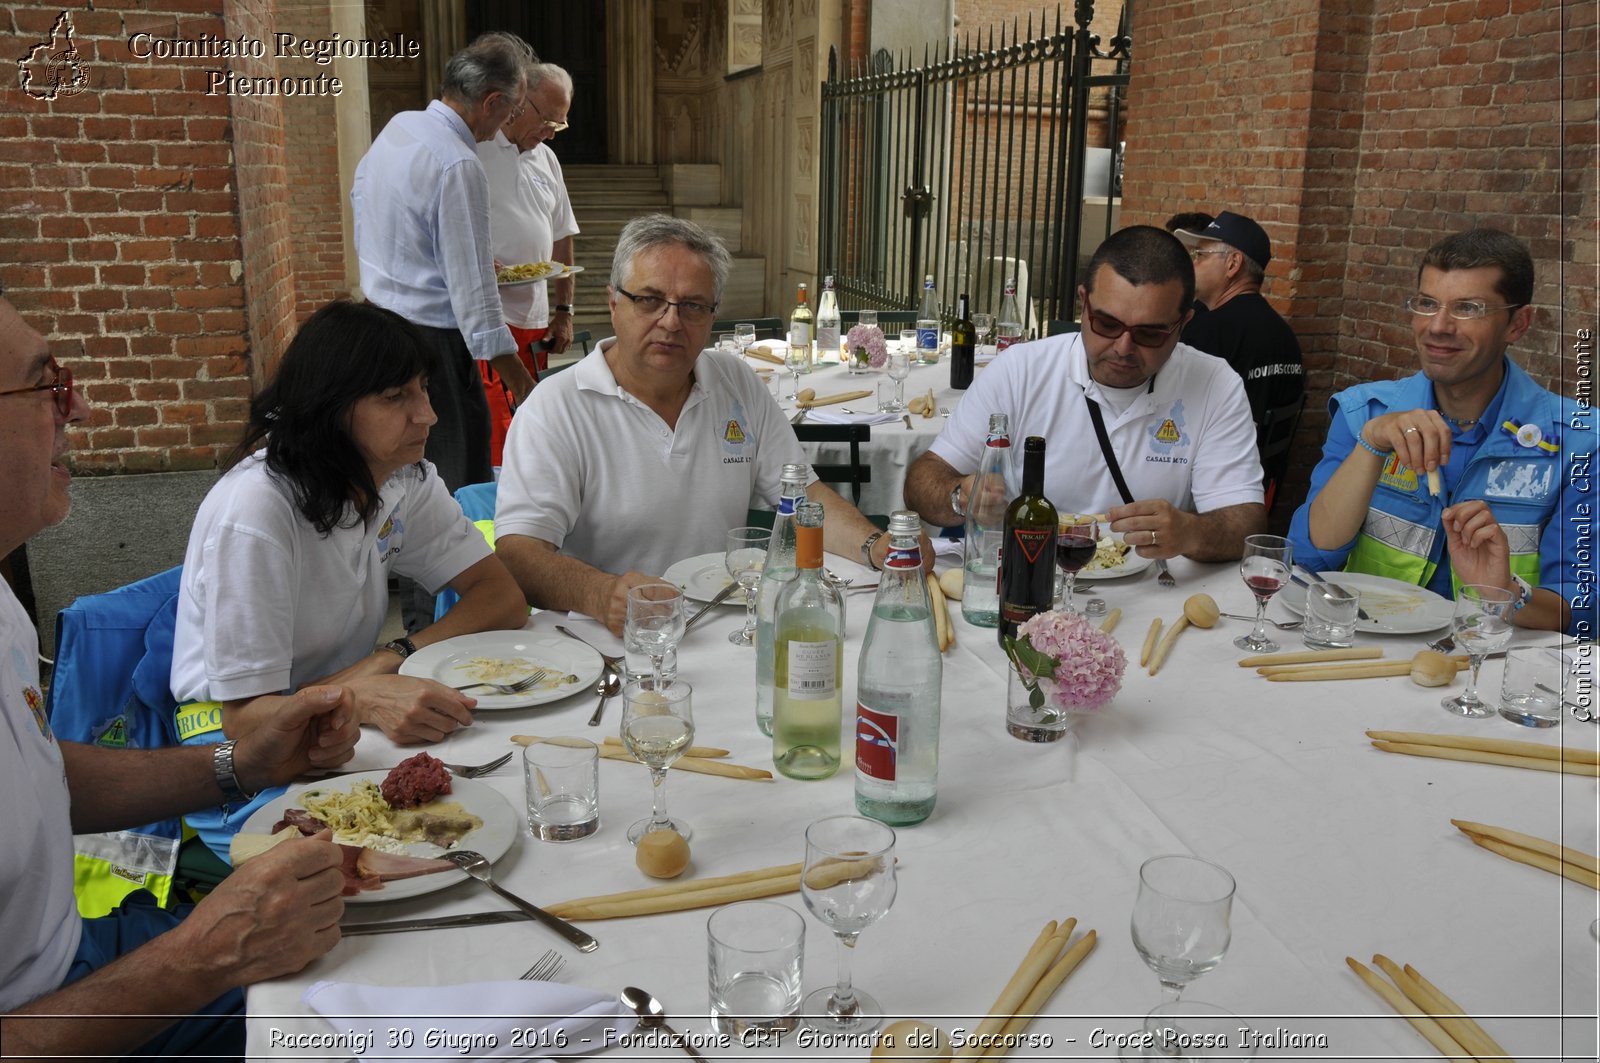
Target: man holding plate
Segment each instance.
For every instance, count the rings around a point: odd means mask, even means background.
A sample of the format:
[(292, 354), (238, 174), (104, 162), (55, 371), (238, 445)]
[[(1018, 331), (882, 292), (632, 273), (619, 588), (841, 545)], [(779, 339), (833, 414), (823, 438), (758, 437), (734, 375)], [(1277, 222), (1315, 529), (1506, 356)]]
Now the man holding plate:
[(1495, 585), (1518, 595), (1511, 622), (1521, 627), (1560, 630), (1584, 639), (1595, 636), (1591, 565), (1580, 553), (1580, 528), (1593, 522), (1595, 497), (1591, 478), (1579, 470), (1593, 448), (1594, 418), (1575, 401), (1541, 388), (1506, 353), (1532, 324), (1534, 273), (1531, 255), (1521, 241), (1495, 229), (1475, 229), (1443, 239), (1426, 252), (1419, 268), (1416, 293), (1408, 299), (1420, 371), (1404, 379), (1365, 383), (1336, 394), (1330, 402), (1331, 424), (1321, 460), (1313, 472), (1308, 499), (1295, 514), (1290, 531), (1296, 560), (1313, 569), (1372, 573), (1427, 588), (1450, 600), (1459, 584)]
[[(807, 462), (788, 420), (755, 374), (736, 356), (705, 348), (732, 259), (718, 237), (689, 221), (658, 214), (635, 219), (623, 229), (613, 258), (609, 301), (615, 334), (571, 370), (548, 380), (516, 413), (509, 433), (497, 501), (496, 548), (534, 607), (584, 611), (621, 634), (628, 588), (655, 580), (674, 561), (723, 548), (728, 529), (745, 524), (749, 507), (776, 505), (784, 464)], [(826, 507), (825, 546), (831, 552), (881, 568), (889, 543), (880, 530), (835, 492), (813, 478), (806, 494)], [(931, 566), (932, 550), (924, 545), (925, 566)]]

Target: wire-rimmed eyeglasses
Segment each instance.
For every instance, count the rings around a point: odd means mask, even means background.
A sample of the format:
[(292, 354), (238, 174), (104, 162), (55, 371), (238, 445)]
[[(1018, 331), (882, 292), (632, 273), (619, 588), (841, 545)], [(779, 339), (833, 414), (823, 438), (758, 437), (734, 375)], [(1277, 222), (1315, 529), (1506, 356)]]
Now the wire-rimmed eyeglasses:
[(52, 356), (46, 365), (53, 373), (54, 379), (47, 383), (0, 391), (0, 397), (44, 391), (48, 391), (52, 393), (57, 412), (64, 419), (71, 415), (74, 396), (74, 380), (70, 369), (60, 366)]
[(618, 287), (614, 291), (630, 300), (641, 313), (651, 317), (663, 316), (668, 308), (676, 308), (681, 321), (693, 324), (701, 324), (713, 319), (717, 306), (690, 301), (675, 302), (659, 296), (638, 295)]
[(1418, 316), (1434, 317), (1443, 309), (1453, 318), (1459, 320), (1472, 320), (1479, 319), (1494, 311), (1516, 309), (1526, 304), (1517, 303), (1495, 306), (1487, 304), (1480, 300), (1468, 299), (1457, 299), (1445, 304), (1431, 297), (1420, 295), (1414, 295), (1406, 300), (1405, 307)]

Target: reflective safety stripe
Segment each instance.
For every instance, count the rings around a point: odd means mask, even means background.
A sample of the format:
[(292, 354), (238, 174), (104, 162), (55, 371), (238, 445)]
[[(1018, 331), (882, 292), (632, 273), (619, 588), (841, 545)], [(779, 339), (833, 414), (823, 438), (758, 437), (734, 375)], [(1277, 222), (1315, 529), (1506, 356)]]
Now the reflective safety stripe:
[(211, 701), (186, 703), (179, 706), (175, 712), (176, 729), (180, 742), (186, 743), (192, 738), (213, 732), (221, 732), (221, 703)]
[(127, 895), (138, 889), (147, 889), (164, 908), (170, 904), (180, 845), (179, 839), (131, 831), (74, 836), (74, 887), (78, 910), (84, 918), (94, 918), (106, 915), (117, 907)]
[(1501, 527), (1508, 539), (1508, 549), (1511, 554), (1537, 554), (1543, 527), (1537, 524), (1522, 524), (1518, 525), (1501, 523)]
[(1369, 509), (1361, 533), (1395, 550), (1425, 558), (1430, 554), (1436, 530), (1435, 525), (1414, 523), (1388, 513), (1381, 512), (1375, 509)]

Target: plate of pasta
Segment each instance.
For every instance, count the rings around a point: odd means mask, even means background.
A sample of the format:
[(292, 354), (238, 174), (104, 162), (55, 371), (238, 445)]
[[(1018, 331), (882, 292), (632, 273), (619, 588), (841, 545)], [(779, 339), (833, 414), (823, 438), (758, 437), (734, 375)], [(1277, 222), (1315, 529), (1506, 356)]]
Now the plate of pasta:
[(493, 631), (457, 636), (421, 648), (405, 659), (399, 670), (402, 675), (432, 679), (455, 689), (473, 683), (513, 684), (542, 668), (551, 674), (521, 694), (496, 694), (483, 687), (463, 691), (477, 701), (476, 711), (521, 709), (557, 701), (573, 694), (592, 690), (605, 665), (597, 651), (573, 640), (521, 631)]
[(584, 267), (572, 266), (552, 260), (501, 267), (496, 270), (497, 285), (502, 288), (522, 286), (544, 281), (560, 279), (582, 272)]

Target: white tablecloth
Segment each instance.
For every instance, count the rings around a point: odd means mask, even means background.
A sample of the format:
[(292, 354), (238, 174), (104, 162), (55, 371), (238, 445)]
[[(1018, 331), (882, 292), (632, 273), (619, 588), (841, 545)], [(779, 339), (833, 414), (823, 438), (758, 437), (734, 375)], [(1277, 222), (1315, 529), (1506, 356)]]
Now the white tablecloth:
[[(1363, 728), (1481, 734), (1595, 748), (1600, 729), (1568, 719), (1559, 731), (1529, 731), (1498, 719), (1460, 720), (1437, 707), (1441, 694), (1398, 679), (1271, 685), (1235, 665), (1241, 621), (1184, 633), (1154, 679), (1133, 663), (1151, 618), (1177, 619), (1185, 595), (1207, 589), (1227, 611), (1251, 612), (1251, 599), (1233, 566), (1172, 564), (1180, 590), (1159, 589), (1153, 574), (1097, 584), (1094, 592), (1125, 612), (1117, 634), (1133, 660), (1116, 703), (1066, 742), (1036, 747), (1008, 737), (1003, 725), (1004, 660), (992, 631), (955, 623), (959, 644), (945, 656), (940, 791), (932, 818), (899, 832), (900, 890), (891, 913), (863, 934), (854, 956), (855, 979), (892, 1013), (970, 1030), (986, 1011), (1043, 923), (1073, 915), (1100, 943), (1030, 1029), (1049, 1040), (1013, 1056), (1066, 1059), (1112, 1058), (1104, 1037), (1133, 1030), (1161, 994), (1128, 938), (1139, 864), (1159, 852), (1194, 852), (1227, 866), (1239, 882), (1227, 959), (1185, 995), (1224, 1006), (1270, 1040), (1257, 1059), (1435, 1059), (1432, 1049), (1344, 966), (1346, 954), (1367, 963), (1375, 952), (1418, 967), (1521, 1060), (1596, 1057), (1597, 944), (1587, 928), (1598, 913), (1595, 891), (1477, 849), (1448, 822), (1453, 817), (1500, 825), (1594, 852), (1599, 849), (1594, 779), (1385, 754), (1369, 747)], [(393, 984), (444, 984), (516, 976), (548, 947), (567, 952), (565, 980), (597, 990), (645, 986), (710, 1056), (781, 1054), (714, 1041), (707, 1018), (705, 910), (586, 924), (602, 946), (581, 957), (535, 923), (350, 938), (298, 975), (250, 988), (250, 1053), (302, 1059), (340, 1056), (339, 1051), (282, 1048), (284, 1034), (332, 1034), (338, 1029), (300, 1005), (303, 988), (321, 978)], [(808, 822), (853, 809), (852, 773), (824, 781), (755, 783), (672, 772), (668, 807), (694, 826), (692, 876), (712, 876), (800, 860)], [(645, 886), (623, 832), (651, 803), (644, 769), (603, 760), (601, 833), (565, 846), (523, 838), (495, 867), (502, 883), (542, 903)], [(695, 684), (696, 743), (726, 746), (741, 763), (770, 767), (770, 744), (753, 725), (753, 654), (723, 640), (739, 614), (730, 609), (696, 629), (681, 649), (681, 675)], [(541, 708), (487, 715), (434, 750), (447, 761), (478, 762), (505, 750), (510, 733), (598, 735), (614, 732), (621, 708), (614, 702), (600, 731), (584, 726), (595, 700), (587, 694)], [(466, 882), (429, 897), (350, 910), (346, 917), (397, 919), (506, 908), (484, 888)], [(809, 914), (806, 991), (835, 977), (835, 942)], [(849, 596), (848, 705), (870, 596)], [(389, 767), (405, 754), (373, 733), (359, 747), (357, 766)], [(521, 809), (522, 777), (512, 764), (487, 780)], [(791, 1039), (781, 1053), (865, 1057), (859, 1046), (807, 1047)], [(1388, 657), (1409, 657), (1429, 636), (1381, 637)], [(567, 623), (612, 653), (617, 644), (593, 622)], [(682, 1057), (667, 1049), (612, 1050), (606, 1056)], [(1484, 666), (1483, 688), (1498, 690), (1500, 662)], [(529, 623), (544, 631), (557, 620), (539, 614)]]

